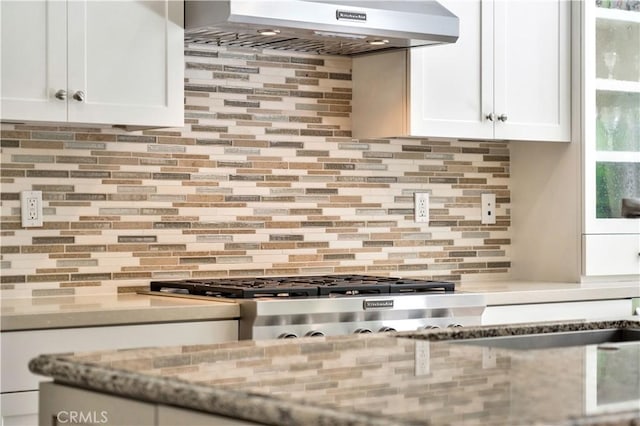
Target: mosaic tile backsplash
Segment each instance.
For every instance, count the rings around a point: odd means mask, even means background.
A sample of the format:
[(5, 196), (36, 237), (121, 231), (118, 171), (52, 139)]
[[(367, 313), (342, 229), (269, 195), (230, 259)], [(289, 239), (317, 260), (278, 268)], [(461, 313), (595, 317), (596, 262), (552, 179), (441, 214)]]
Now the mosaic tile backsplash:
[[(131, 292), (148, 288), (149, 280), (239, 276), (354, 273), (455, 280), (504, 277), (509, 271), (510, 224), (509, 151), (506, 142), (405, 139), (358, 140), (351, 138), (351, 60), (347, 58), (188, 45), (185, 49), (185, 128), (136, 131), (100, 127), (2, 124), (1, 293), (3, 298)], [(44, 203), (44, 227), (21, 229), (19, 193), (25, 190), (42, 190)], [(497, 225), (480, 224), (480, 193), (497, 193)], [(430, 192), (430, 224), (413, 222), (413, 193)]]

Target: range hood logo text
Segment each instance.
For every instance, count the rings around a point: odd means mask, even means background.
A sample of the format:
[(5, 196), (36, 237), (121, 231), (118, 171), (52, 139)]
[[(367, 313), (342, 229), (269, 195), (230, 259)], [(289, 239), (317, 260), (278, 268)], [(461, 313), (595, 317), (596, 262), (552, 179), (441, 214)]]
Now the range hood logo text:
[(363, 306), (364, 310), (371, 309), (376, 309), (393, 308), (394, 304), (394, 300), (365, 300)]
[(349, 20), (354, 21), (365, 22), (367, 21), (367, 17), (366, 13), (337, 10), (336, 11), (336, 19), (339, 20)]

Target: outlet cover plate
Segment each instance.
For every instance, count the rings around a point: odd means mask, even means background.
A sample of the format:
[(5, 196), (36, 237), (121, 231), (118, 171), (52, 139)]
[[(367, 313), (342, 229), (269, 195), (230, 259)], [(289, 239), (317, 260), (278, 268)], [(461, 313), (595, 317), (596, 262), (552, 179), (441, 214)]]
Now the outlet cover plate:
[(430, 341), (417, 339), (415, 341), (415, 364), (414, 362), (415, 368), (414, 374), (417, 376), (429, 375), (430, 371)]
[(23, 191), (20, 193), (22, 228), (33, 227), (43, 227), (43, 212), (42, 191)]
[(429, 223), (429, 193), (419, 192), (414, 192), (414, 221), (417, 223)]

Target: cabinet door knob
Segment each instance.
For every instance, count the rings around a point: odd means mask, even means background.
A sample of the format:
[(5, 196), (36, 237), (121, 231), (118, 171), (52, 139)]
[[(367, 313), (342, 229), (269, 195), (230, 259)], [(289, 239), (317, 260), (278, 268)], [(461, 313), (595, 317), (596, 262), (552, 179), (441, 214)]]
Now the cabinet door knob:
[(498, 120), (504, 122), (506, 122), (508, 118), (506, 114), (500, 114), (502, 115), (498, 116)]
[(82, 91), (76, 91), (73, 95), (73, 99), (79, 102), (83, 102), (85, 99), (85, 93)]
[(494, 121), (495, 117), (494, 113), (492, 112), (485, 116), (486, 119), (492, 122)]
[(66, 100), (67, 94), (66, 90), (60, 89), (54, 95), (56, 99), (61, 100)]

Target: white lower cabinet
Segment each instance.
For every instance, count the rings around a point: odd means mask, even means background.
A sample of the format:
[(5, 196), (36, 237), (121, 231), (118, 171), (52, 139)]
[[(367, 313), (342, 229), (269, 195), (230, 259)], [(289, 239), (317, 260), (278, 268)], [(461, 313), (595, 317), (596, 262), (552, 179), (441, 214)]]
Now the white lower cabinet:
[(632, 315), (632, 299), (617, 299), (615, 300), (605, 300), (570, 302), (546, 303), (488, 306), (483, 313), (482, 320), (482, 325), (494, 325), (547, 321), (582, 320), (590, 320), (607, 319), (627, 317)]
[(155, 426), (155, 404), (142, 402), (125, 398), (112, 396), (100, 393), (52, 383), (42, 383), (40, 389), (40, 409), (38, 425), (43, 426), (58, 426), (62, 424), (81, 424), (92, 425), (97, 424), (108, 425)]
[(37, 417), (38, 397), (39, 391), (33, 391), (4, 393), (0, 394), (0, 423), (4, 426), (34, 426), (37, 422)]
[(48, 382), (41, 384), (40, 393), (41, 408), (39, 418), (39, 426), (58, 426), (65, 423), (76, 424), (98, 424), (112, 426), (174, 426), (178, 425), (201, 426), (248, 426), (258, 424), (235, 419), (191, 410), (144, 402)]
[(38, 402), (38, 384), (46, 378), (31, 373), (28, 369), (29, 361), (41, 354), (50, 353), (89, 351), (112, 349), (124, 349), (137, 347), (205, 344), (238, 340), (238, 322), (234, 320), (221, 320), (217, 321), (205, 321), (77, 328), (4, 332), (0, 333), (1, 353), (1, 402), (2, 426), (37, 425)]

